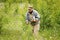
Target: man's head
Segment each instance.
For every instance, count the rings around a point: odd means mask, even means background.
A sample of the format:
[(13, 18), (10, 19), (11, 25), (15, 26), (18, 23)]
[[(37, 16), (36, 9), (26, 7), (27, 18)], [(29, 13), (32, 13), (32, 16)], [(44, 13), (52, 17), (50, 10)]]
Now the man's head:
[(28, 9), (29, 12), (32, 12), (33, 11), (33, 7), (31, 6), (29, 6)]

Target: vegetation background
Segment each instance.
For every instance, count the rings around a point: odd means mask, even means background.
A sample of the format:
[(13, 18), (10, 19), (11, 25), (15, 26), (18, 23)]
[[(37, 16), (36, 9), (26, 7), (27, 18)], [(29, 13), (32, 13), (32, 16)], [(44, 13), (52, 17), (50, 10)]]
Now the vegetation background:
[(60, 0), (0, 0), (0, 40), (35, 40), (34, 36), (32, 34), (31, 28), (32, 29), (30, 26), (31, 25), (26, 25), (25, 20), (25, 16), (27, 9), (27, 8), (29, 4), (32, 5), (33, 5), (34, 9), (38, 11), (41, 17), (40, 19), (41, 23), (40, 25), (41, 27), (40, 26), (39, 37), (38, 35), (39, 39), (40, 40), (60, 40)]

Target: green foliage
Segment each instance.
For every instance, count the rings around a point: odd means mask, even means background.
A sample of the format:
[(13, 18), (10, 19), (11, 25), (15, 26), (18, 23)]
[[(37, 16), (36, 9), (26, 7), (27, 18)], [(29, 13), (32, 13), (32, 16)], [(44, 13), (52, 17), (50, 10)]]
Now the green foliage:
[(26, 25), (25, 20), (25, 15), (27, 11), (27, 9), (29, 4), (33, 5), (34, 9), (36, 9), (39, 13), (40, 17), (41, 15), (40, 22), (41, 22), (40, 27), (40, 31), (38, 37), (39, 40), (60, 40), (59, 36), (60, 38), (60, 0), (0, 0), (0, 40), (35, 40), (35, 39), (32, 33), (32, 27), (30, 25)]

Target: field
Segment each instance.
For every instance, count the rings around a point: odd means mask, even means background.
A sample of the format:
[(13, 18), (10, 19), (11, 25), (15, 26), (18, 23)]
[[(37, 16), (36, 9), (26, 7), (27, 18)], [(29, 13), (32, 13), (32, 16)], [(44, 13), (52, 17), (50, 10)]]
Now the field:
[[(40, 40), (60, 40), (60, 0), (0, 0), (0, 40), (37, 40), (35, 39)], [(41, 21), (40, 26), (39, 34), (38, 35), (37, 34), (38, 38), (35, 38), (32, 32), (32, 28), (30, 24), (28, 26), (25, 22), (27, 9), (28, 9), (28, 5), (33, 5), (33, 8), (39, 12), (40, 18), (40, 23)]]

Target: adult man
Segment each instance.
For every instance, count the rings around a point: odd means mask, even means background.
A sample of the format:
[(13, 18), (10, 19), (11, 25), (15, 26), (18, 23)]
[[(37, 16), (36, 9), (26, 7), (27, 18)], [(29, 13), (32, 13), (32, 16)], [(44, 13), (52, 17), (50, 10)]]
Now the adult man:
[(40, 17), (37, 11), (32, 8), (34, 7), (30, 6), (28, 8), (28, 12), (26, 14), (26, 21), (27, 25), (29, 23), (32, 25), (33, 29), (33, 33), (36, 34), (37, 34), (40, 27)]

